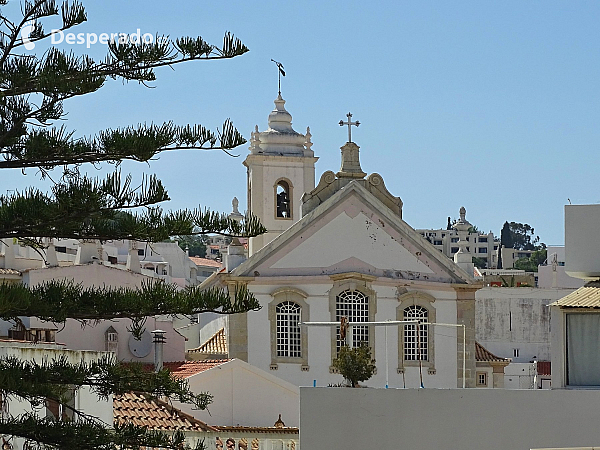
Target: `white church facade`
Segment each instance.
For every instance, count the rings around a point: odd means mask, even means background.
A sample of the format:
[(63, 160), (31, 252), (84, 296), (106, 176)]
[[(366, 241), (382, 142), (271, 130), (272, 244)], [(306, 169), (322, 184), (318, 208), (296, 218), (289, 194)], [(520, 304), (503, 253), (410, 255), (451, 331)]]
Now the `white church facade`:
[[(315, 186), (315, 161), (309, 129), (305, 135), (294, 131), (280, 95), (269, 117), (269, 129), (252, 133), (250, 152), (244, 163), (248, 170), (248, 207), (270, 231), (266, 234), (250, 240), (250, 258), (238, 265), (233, 265), (205, 280), (203, 287), (244, 285), (256, 296), (262, 306), (261, 310), (228, 317), (227, 335), (230, 358), (239, 358), (298, 386), (339, 384), (343, 378), (331, 368), (341, 344), (338, 326), (298, 326), (302, 322), (339, 322), (344, 315), (351, 322), (372, 322), (418, 320), (431, 325), (353, 326), (354, 346), (364, 341), (372, 348), (377, 367), (376, 374), (365, 384), (369, 386), (455, 388), (476, 386), (475, 293), (480, 287), (467, 270), (450, 260), (402, 219), (402, 201), (387, 190), (381, 175), (375, 173), (368, 175), (361, 170), (358, 145), (350, 141), (341, 147), (342, 163), (339, 172), (326, 171)], [(240, 253), (232, 248), (231, 255)]]

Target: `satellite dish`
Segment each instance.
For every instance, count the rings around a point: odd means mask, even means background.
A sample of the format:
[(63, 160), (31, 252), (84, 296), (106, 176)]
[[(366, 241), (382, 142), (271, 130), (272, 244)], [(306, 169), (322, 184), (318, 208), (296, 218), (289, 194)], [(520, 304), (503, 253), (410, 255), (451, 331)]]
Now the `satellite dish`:
[(142, 335), (141, 340), (136, 340), (132, 334), (130, 337), (128, 343), (130, 352), (137, 358), (143, 358), (149, 355), (152, 348), (152, 337), (150, 333), (146, 330)]

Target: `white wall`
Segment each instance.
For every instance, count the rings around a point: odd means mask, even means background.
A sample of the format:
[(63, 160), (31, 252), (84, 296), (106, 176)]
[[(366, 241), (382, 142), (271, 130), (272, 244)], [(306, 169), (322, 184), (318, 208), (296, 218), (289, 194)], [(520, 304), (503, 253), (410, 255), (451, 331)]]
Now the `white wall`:
[(211, 425), (230, 426), (273, 426), (280, 413), (286, 426), (299, 427), (299, 391), (297, 387), (276, 378), (270, 374), (256, 369), (239, 360), (233, 360), (227, 363), (215, 367), (188, 378), (190, 388), (194, 393), (209, 392), (214, 398), (213, 402), (209, 407), (209, 411), (202, 411), (194, 410), (188, 405), (175, 402), (176, 407)]
[[(271, 371), (272, 374), (297, 386), (312, 386), (316, 379), (317, 386), (343, 383), (343, 376), (329, 372), (331, 364), (331, 332), (329, 327), (308, 327), (308, 371), (301, 371), (300, 364), (278, 364), (278, 369)], [(262, 305), (262, 310), (248, 313), (248, 351), (249, 363), (268, 372), (271, 362), (270, 323), (268, 319), (268, 305), (274, 298), (269, 294), (281, 286), (251, 284), (250, 288)], [(434, 327), (435, 357), (436, 375), (430, 375), (423, 368), (423, 379), (426, 387), (457, 387), (457, 332), (455, 328)], [(398, 363), (398, 327), (388, 327), (388, 344), (389, 386), (394, 387), (418, 387), (420, 384), (419, 367), (406, 367), (405, 377), (397, 373)], [(332, 284), (298, 284), (292, 286), (309, 294), (305, 300), (310, 309), (310, 321), (331, 321), (331, 314), (329, 308), (329, 290)], [(377, 305), (375, 321), (396, 320), (396, 309), (399, 305), (396, 287), (373, 284), (372, 289), (377, 291)], [(454, 291), (425, 291), (437, 298), (433, 305), (436, 309), (436, 323), (456, 323), (456, 295)], [(385, 387), (386, 383), (385, 369), (386, 365), (385, 331), (384, 327), (377, 327), (375, 334), (375, 354), (377, 373), (363, 384), (374, 387)]]
[[(149, 279), (148, 277), (130, 272), (97, 264), (87, 264), (85, 265), (32, 270), (25, 274), (24, 280), (27, 285), (34, 286), (52, 280), (73, 280), (84, 287), (101, 286), (136, 288)], [(125, 361), (153, 362), (153, 347), (147, 356), (143, 358), (137, 358), (129, 351), (129, 342), (131, 335), (127, 330), (131, 323), (130, 319), (117, 319), (110, 321), (101, 321), (96, 324), (88, 324), (83, 330), (80, 323), (72, 319), (68, 319), (64, 326), (60, 326), (56, 336), (56, 341), (64, 344), (70, 349), (105, 351), (105, 332), (111, 325), (118, 333), (118, 358)], [(167, 342), (164, 348), (164, 361), (183, 361), (185, 357), (185, 338), (174, 330), (171, 321), (162, 321), (158, 318), (149, 317), (145, 326), (148, 332), (157, 329), (165, 329)]]
[(300, 407), (301, 415), (300, 438), (303, 450), (371, 448), (425, 450), (438, 449), (485, 450), (528, 450), (534, 448), (596, 446), (600, 443), (597, 420), (597, 412), (600, 401), (600, 390), (530, 390), (524, 391), (497, 389), (405, 389), (300, 388)]
[[(494, 354), (501, 357), (510, 358), (515, 362), (530, 362), (534, 356), (539, 360), (550, 360), (550, 315), (549, 304), (571, 293), (574, 289), (559, 289), (484, 287), (476, 292), (476, 340)], [(519, 348), (519, 356), (515, 357), (513, 352), (515, 348)]]
[[(4, 342), (0, 350), (0, 357), (6, 357), (15, 356), (21, 360), (34, 361), (40, 363), (44, 360), (52, 361), (53, 359), (66, 356), (69, 363), (76, 364), (82, 362), (90, 363), (99, 359), (108, 354), (104, 352), (67, 350), (54, 345)], [(89, 388), (84, 386), (78, 390), (75, 399), (75, 404), (76, 408), (84, 413), (98, 418), (106, 423), (111, 424), (113, 420), (112, 395), (106, 400), (101, 399), (95, 394), (91, 392)], [(10, 398), (8, 409), (8, 413), (13, 417), (25, 412), (31, 412), (31, 405), (27, 401), (22, 401), (18, 398)], [(44, 416), (45, 413), (43, 408), (37, 411), (39, 415)]]

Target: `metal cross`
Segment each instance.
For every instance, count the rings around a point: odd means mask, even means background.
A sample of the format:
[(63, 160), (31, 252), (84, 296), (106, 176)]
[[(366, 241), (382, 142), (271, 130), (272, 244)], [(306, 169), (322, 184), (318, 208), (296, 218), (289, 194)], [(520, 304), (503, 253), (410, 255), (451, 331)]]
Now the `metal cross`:
[(348, 119), (347, 123), (342, 120), (340, 120), (339, 125), (342, 126), (347, 125), (348, 127), (348, 142), (352, 142), (351, 137), (351, 126), (354, 125), (358, 127), (361, 123), (359, 121), (351, 122), (352, 114), (349, 112), (346, 116)]

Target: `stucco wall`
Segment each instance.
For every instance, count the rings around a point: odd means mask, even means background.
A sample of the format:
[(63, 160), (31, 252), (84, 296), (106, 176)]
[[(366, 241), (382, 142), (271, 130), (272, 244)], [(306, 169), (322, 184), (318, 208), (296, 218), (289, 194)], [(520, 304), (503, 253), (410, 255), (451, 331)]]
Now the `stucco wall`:
[[(97, 360), (106, 355), (106, 352), (68, 350), (50, 345), (40, 345), (20, 343), (11, 343), (5, 342), (0, 349), (0, 357), (9, 357), (14, 356), (22, 360), (35, 361), (39, 363), (45, 360), (51, 361), (58, 358), (66, 357), (68, 362), (72, 364), (77, 364), (83, 361), (89, 363)], [(91, 392), (89, 388), (84, 386), (78, 389), (75, 399), (75, 407), (83, 413), (96, 417), (108, 424), (112, 424), (113, 419), (112, 400), (112, 395), (107, 399), (101, 399), (95, 394)], [(9, 399), (8, 412), (14, 417), (26, 412), (31, 412), (32, 409), (30, 403), (15, 397)], [(37, 414), (44, 415), (43, 409), (40, 409)]]
[(600, 403), (600, 391), (562, 390), (538, 390), (524, 391), (497, 389), (456, 389), (448, 390), (426, 389), (361, 389), (339, 388), (300, 388), (301, 427), (300, 436), (303, 450), (370, 448), (425, 450), (438, 449), (485, 450), (525, 450), (548, 447), (588, 447), (600, 444), (600, 435), (597, 424), (597, 410)]
[(236, 360), (233, 360), (187, 379), (193, 392), (209, 392), (213, 397), (213, 402), (209, 407), (209, 411), (203, 411), (193, 410), (189, 405), (185, 405), (175, 402), (176, 406), (186, 412), (211, 425), (230, 426), (273, 426), (280, 413), (286, 426), (299, 427), (299, 393), (298, 388), (280, 380), (274, 380), (270, 374), (266, 374)]
[[(329, 327), (308, 327), (308, 371), (301, 371), (301, 364), (278, 364), (278, 368), (270, 373), (297, 386), (312, 386), (315, 379), (318, 386), (326, 386), (343, 382), (343, 376), (329, 372), (331, 364), (331, 336)], [(282, 285), (259, 285), (252, 283), (250, 288), (262, 305), (262, 310), (247, 313), (248, 327), (248, 363), (268, 372), (271, 362), (271, 345), (268, 315), (268, 304), (274, 299), (270, 294)], [(423, 379), (426, 387), (457, 387), (457, 332), (455, 328), (434, 327), (435, 357), (436, 374), (430, 375), (423, 368)], [(390, 387), (416, 387), (420, 386), (419, 367), (406, 367), (404, 375), (397, 373), (398, 363), (398, 327), (387, 327), (389, 382)], [(305, 300), (310, 309), (310, 321), (330, 321), (329, 291), (332, 284), (294, 284), (293, 287), (304, 291), (308, 296)], [(375, 317), (375, 321), (396, 320), (396, 309), (399, 304), (396, 286), (373, 285), (372, 289), (377, 292), (377, 311)], [(433, 305), (436, 309), (436, 323), (456, 323), (456, 292), (452, 291), (441, 291), (429, 290), (424, 292), (437, 298)], [(377, 327), (375, 333), (375, 354), (377, 373), (364, 384), (376, 387), (384, 387), (386, 383), (385, 370), (386, 364), (385, 331), (384, 327)]]
[[(476, 292), (476, 340), (490, 351), (498, 356), (510, 358), (515, 362), (530, 362), (535, 355), (538, 360), (550, 360), (550, 313), (548, 305), (572, 292), (573, 289), (508, 288), (499, 287), (485, 287)], [(515, 357), (513, 352), (515, 348), (519, 348), (519, 356)]]
[[(55, 341), (65, 344), (67, 348), (105, 351), (105, 332), (111, 325), (118, 333), (118, 358), (126, 361), (153, 362), (154, 358), (153, 345), (147, 357), (137, 358), (131, 353), (129, 347), (129, 341), (132, 334), (126, 330), (132, 322), (128, 319), (117, 319), (110, 321), (101, 321), (96, 324), (88, 324), (83, 330), (80, 323), (69, 318), (63, 326), (59, 326)], [(87, 265), (31, 270), (26, 274), (24, 280), (27, 285), (34, 286), (52, 280), (72, 280), (76, 283), (80, 283), (84, 287), (101, 286), (136, 288), (149, 279), (145, 276), (96, 264), (85, 264)], [(172, 321), (153, 317), (149, 317), (145, 326), (148, 332), (157, 329), (165, 329), (167, 342), (164, 348), (164, 361), (183, 361), (185, 357), (185, 338), (173, 329)], [(47, 326), (52, 329), (57, 326)]]

